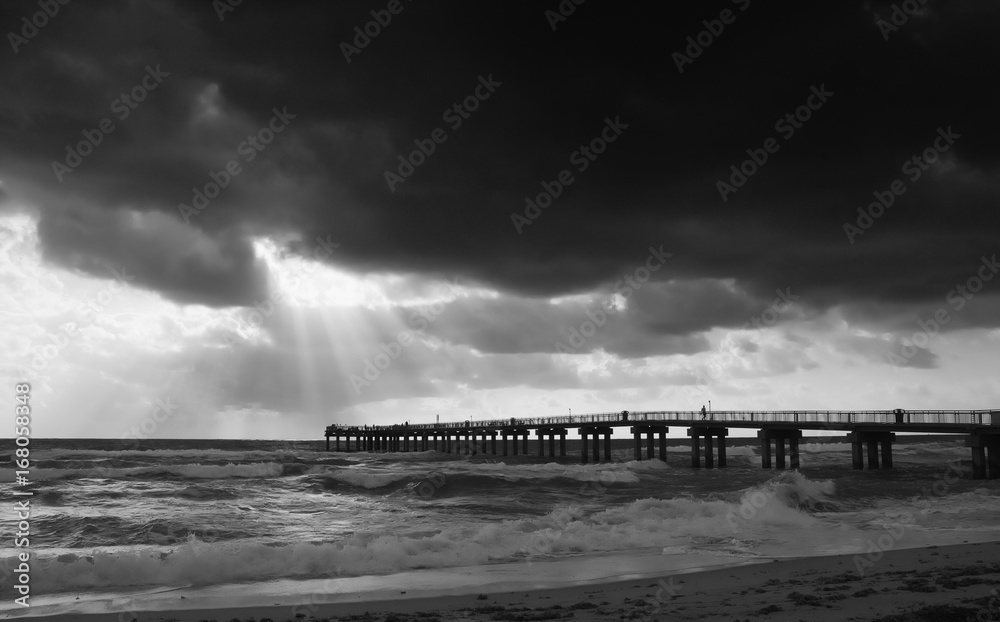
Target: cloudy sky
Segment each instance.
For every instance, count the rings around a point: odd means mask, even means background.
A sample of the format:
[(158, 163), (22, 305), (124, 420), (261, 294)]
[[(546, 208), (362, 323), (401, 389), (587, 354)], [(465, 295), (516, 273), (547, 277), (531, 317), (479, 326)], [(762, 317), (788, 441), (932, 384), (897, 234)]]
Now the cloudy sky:
[(379, 423), (652, 409), (819, 408), (987, 408), (999, 406), (1000, 311), (997, 116), (1000, 6), (990, 0), (926, 2), (912, 15), (885, 2), (836, 2), (778, 10), (752, 0), (718, 1), (665, 12), (637, 3), (304, 2), (117, 1), (53, 3), (46, 15), (41, 2), (6, 2), (0, 14), (6, 45), (0, 65), (0, 375), (33, 384), (35, 436), (120, 436), (136, 429), (160, 437), (318, 438), (327, 423)]

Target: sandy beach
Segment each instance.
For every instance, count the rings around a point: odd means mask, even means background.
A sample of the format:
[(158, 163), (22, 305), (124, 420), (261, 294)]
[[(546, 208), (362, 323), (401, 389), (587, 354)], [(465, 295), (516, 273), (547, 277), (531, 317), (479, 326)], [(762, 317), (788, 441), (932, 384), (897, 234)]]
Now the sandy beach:
[(181, 609), (169, 611), (42, 616), (31, 616), (36, 620), (92, 622), (135, 619), (144, 622), (199, 622), (203, 620), (272, 622), (319, 620), (389, 622), (446, 622), (492, 620), (582, 620), (603, 621), (634, 620), (806, 620), (818, 622), (848, 620), (894, 622), (992, 620), (1000, 616), (1000, 542), (874, 552), (870, 555), (847, 555), (782, 560), (704, 571), (552, 589), (415, 598), (410, 594), (387, 595), (376, 601), (346, 602), (318, 605), (279, 601), (268, 607), (237, 607), (213, 609)]

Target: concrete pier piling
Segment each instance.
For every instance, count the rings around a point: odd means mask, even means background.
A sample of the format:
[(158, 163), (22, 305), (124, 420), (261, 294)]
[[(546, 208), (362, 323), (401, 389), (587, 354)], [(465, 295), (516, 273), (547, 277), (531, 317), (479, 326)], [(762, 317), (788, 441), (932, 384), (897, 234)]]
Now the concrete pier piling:
[(687, 429), (687, 435), (691, 437), (692, 456), (692, 468), (701, 468), (701, 461), (699, 449), (701, 444), (700, 439), (704, 439), (704, 468), (714, 468), (716, 463), (713, 453), (713, 438), (717, 439), (716, 445), (718, 450), (718, 467), (722, 468), (727, 465), (726, 448), (726, 438), (728, 434), (728, 429), (724, 427), (715, 427), (700, 426)]
[(568, 430), (564, 428), (555, 427), (537, 428), (537, 434), (539, 446), (539, 456), (545, 456), (545, 439), (548, 438), (548, 454), (551, 458), (556, 456), (556, 437), (559, 436), (559, 456), (566, 456), (566, 437)]
[(972, 456), (973, 479), (1000, 479), (1000, 434), (972, 434), (966, 438), (966, 446), (971, 448)]
[(768, 469), (772, 467), (772, 441), (774, 446), (774, 461), (777, 469), (786, 469), (785, 452), (786, 440), (788, 444), (788, 453), (790, 460), (790, 469), (800, 469), (799, 441), (802, 436), (801, 430), (785, 428), (765, 428), (758, 432), (758, 437), (761, 442), (761, 450), (762, 468)]
[(578, 432), (581, 436), (582, 444), (581, 459), (584, 464), (588, 463), (589, 458), (589, 454), (592, 450), (593, 458), (593, 462), (597, 463), (601, 461), (600, 450), (600, 442), (603, 435), (604, 442), (604, 461), (611, 461), (611, 436), (613, 432), (613, 428), (606, 426), (594, 426), (592, 427), (581, 427)]
[(666, 434), (670, 429), (666, 426), (662, 424), (641, 425), (637, 423), (630, 428), (634, 443), (634, 460), (643, 460), (642, 452), (643, 438), (645, 436), (646, 456), (646, 460), (653, 460), (656, 455), (656, 440), (658, 437), (659, 443), (659, 459), (666, 462)]
[(892, 449), (892, 444), (895, 434), (887, 431), (869, 430), (858, 430), (847, 435), (846, 439), (852, 445), (852, 465), (855, 470), (865, 469), (864, 460), (865, 450), (867, 445), (868, 469), (893, 468)]

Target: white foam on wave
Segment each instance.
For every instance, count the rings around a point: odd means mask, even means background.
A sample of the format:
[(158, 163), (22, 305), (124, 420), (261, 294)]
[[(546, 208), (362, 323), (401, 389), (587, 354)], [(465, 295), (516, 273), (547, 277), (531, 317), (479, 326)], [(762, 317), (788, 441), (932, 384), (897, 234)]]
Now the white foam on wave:
[[(120, 450), (51, 448), (32, 450), (37, 460), (126, 458), (131, 457), (159, 458), (171, 457), (218, 461), (243, 461), (267, 459), (293, 460), (299, 457), (312, 455), (316, 452), (295, 452), (286, 450), (238, 449), (221, 449), (217, 448), (203, 449), (196, 448), (184, 449), (124, 449)], [(326, 456), (325, 452), (316, 454)]]
[(333, 480), (370, 489), (385, 487), (403, 481), (418, 481), (443, 475), (446, 480), (449, 476), (480, 476), (510, 482), (541, 481), (563, 478), (584, 482), (621, 483), (636, 483), (640, 481), (639, 473), (668, 470), (668, 466), (660, 461), (637, 461), (617, 463), (604, 463), (589, 465), (569, 465), (554, 463), (531, 464), (479, 463), (462, 461), (435, 464), (433, 468), (410, 468), (405, 471), (390, 471), (382, 468), (359, 465), (346, 468), (317, 465), (306, 473), (310, 475), (322, 474)]
[[(402, 473), (396, 472), (392, 473), (367, 471), (354, 468), (342, 469), (328, 473), (329, 478), (341, 482), (354, 486), (359, 486), (368, 489), (374, 489), (384, 487), (400, 481), (410, 479), (413, 475), (406, 473)], [(311, 472), (317, 472), (316, 468)]]
[[(831, 482), (814, 482), (796, 473), (786, 473), (765, 484), (728, 497), (703, 500), (687, 497), (668, 499), (643, 499), (594, 512), (575, 505), (563, 505), (543, 516), (446, 527), (436, 532), (417, 534), (357, 532), (339, 541), (316, 544), (302, 542), (280, 546), (249, 540), (203, 543), (192, 537), (186, 544), (174, 548), (151, 546), (98, 550), (87, 556), (58, 558), (37, 553), (36, 589), (52, 592), (86, 589), (173, 584), (204, 585), (248, 581), (397, 572), (410, 569), (451, 567), (533, 558), (640, 549), (691, 548), (752, 555), (752, 543), (780, 533), (786, 538), (800, 538), (821, 528), (820, 520), (805, 511), (809, 506), (834, 494)], [(753, 503), (755, 493), (763, 493), (767, 501), (748, 518), (740, 519), (741, 504)]]
[(851, 445), (848, 443), (837, 442), (823, 443), (810, 442), (800, 444), (799, 449), (800, 453), (804, 454), (827, 453), (842, 453), (851, 451)]
[[(76, 469), (33, 469), (31, 475), (33, 480), (52, 480), (74, 478), (120, 479), (153, 477), (159, 474), (168, 474), (176, 477), (195, 479), (256, 478), (276, 477), (282, 474), (283, 468), (281, 464), (270, 462), (259, 463), (214, 465), (208, 464), (180, 464), (159, 466), (116, 468), (112, 467), (104, 468), (99, 467)], [(0, 481), (12, 482), (14, 477), (13, 471), (1, 471)]]

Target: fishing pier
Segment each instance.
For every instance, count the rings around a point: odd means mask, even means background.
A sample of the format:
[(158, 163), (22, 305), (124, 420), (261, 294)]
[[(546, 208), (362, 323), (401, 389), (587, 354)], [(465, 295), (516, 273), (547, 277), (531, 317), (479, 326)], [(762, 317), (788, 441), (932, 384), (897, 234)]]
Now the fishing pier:
[(328, 426), (325, 433), (328, 452), (333, 438), (335, 451), (402, 452), (435, 450), (450, 453), (507, 455), (529, 454), (529, 438), (535, 435), (537, 456), (566, 457), (566, 437), (574, 427), (582, 440), (582, 463), (602, 461), (611, 461), (611, 439), (615, 428), (627, 428), (634, 441), (634, 459), (667, 460), (667, 434), (671, 427), (687, 427), (692, 468), (726, 467), (726, 438), (732, 428), (756, 429), (760, 443), (762, 468), (799, 469), (799, 443), (804, 430), (843, 431), (852, 448), (851, 457), (853, 469), (893, 468), (892, 449), (895, 432), (959, 435), (971, 450), (974, 479), (1000, 479), (1000, 410), (905, 410), (871, 411), (655, 411), (601, 413), (540, 418), (470, 421), (433, 424), (418, 423), (375, 426)]

